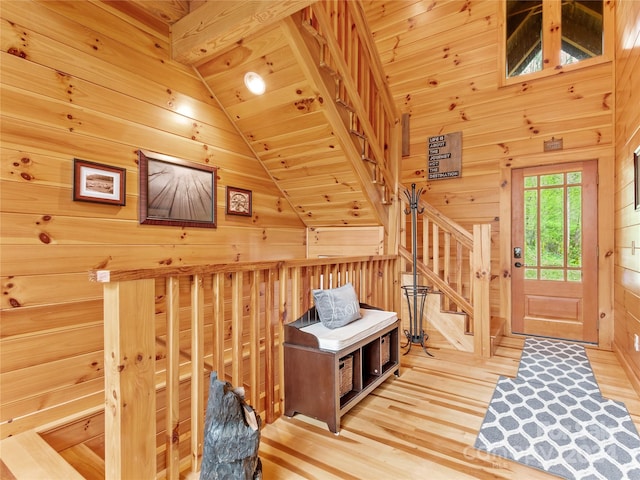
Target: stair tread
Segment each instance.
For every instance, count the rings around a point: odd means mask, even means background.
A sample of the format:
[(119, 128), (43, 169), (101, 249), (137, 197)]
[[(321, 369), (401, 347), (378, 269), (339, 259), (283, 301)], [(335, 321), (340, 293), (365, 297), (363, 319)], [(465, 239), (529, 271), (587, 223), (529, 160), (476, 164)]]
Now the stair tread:
[(85, 444), (77, 444), (60, 452), (61, 456), (82, 474), (85, 479), (105, 479), (105, 460)]
[(506, 320), (502, 317), (498, 317), (492, 316), (490, 320), (490, 334), (492, 337), (496, 336), (501, 333), (505, 324)]
[(64, 478), (70, 480), (80, 480), (85, 479), (35, 431), (31, 430), (3, 439), (1, 443), (1, 452), (2, 460), (13, 476), (17, 479), (52, 478)]

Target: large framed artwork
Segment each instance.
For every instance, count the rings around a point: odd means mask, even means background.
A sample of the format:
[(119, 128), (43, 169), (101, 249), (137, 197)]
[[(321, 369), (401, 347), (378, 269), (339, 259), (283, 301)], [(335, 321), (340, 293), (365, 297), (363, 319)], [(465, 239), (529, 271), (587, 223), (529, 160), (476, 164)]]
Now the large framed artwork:
[(216, 168), (154, 152), (139, 150), (140, 203), (139, 210), (141, 224), (216, 228)]
[(126, 201), (125, 192), (126, 188), (126, 169), (88, 161), (75, 158), (74, 163), (73, 200), (124, 206)]

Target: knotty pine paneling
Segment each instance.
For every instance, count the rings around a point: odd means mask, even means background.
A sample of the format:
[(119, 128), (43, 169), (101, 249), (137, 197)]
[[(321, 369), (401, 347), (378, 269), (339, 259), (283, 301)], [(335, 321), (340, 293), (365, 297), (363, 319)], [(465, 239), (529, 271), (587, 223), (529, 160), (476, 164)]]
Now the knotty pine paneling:
[[(102, 286), (88, 281), (88, 270), (96, 268), (127, 268), (304, 257), (306, 232), (297, 215), (246, 145), (194, 70), (170, 60), (168, 31), (141, 14), (130, 18), (106, 2), (54, 2), (49, 1), (4, 1), (0, 13), (0, 60), (3, 69), (0, 81), (2, 145), (0, 152), (0, 267), (2, 287), (0, 340), (1, 438), (103, 404), (102, 351)], [(203, 229), (139, 225), (138, 218), (138, 173), (136, 150), (142, 148), (218, 167), (217, 229)], [(74, 157), (126, 168), (126, 207), (72, 201)], [(254, 191), (252, 218), (225, 215), (225, 187), (230, 185)], [(212, 338), (212, 306), (208, 300), (207, 338)], [(190, 334), (187, 310), (181, 335), (186, 339)], [(161, 356), (157, 368), (164, 368)]]
[[(2, 374), (3, 388), (3, 394), (11, 398), (23, 398), (32, 396), (34, 382), (38, 385), (40, 390), (50, 391), (65, 387), (72, 386), (85, 381), (102, 378), (104, 365), (104, 357), (100, 351), (93, 351), (83, 355), (77, 354), (70, 358), (66, 358), (54, 361), (14, 370)], [(12, 417), (6, 415), (19, 416), (14, 412), (7, 412), (3, 407), (2, 412), (2, 422)]]
[(261, 96), (246, 97), (234, 91), (235, 81), (230, 77), (226, 77), (225, 73), (230, 69), (236, 67), (243, 62), (248, 62), (254, 66), (262, 65), (268, 55), (269, 62), (279, 66), (277, 75), (269, 77), (269, 88), (276, 91), (290, 84), (292, 76), (300, 81), (305, 80), (293, 56), (286, 37), (277, 23), (261, 31), (259, 37), (250, 48), (231, 49), (227, 52), (198, 65), (198, 72), (211, 84), (221, 87), (215, 91), (220, 91), (219, 98), (221, 102), (230, 107), (230, 112), (236, 114), (246, 111), (243, 104), (253, 105), (261, 103)]
[(73, 309), (69, 309), (66, 304), (59, 304), (55, 305), (49, 304), (38, 306), (6, 309), (2, 311), (2, 322), (0, 322), (0, 338), (22, 336), (35, 333), (74, 327), (89, 322), (101, 321), (103, 310), (102, 298), (77, 302)]
[[(22, 50), (26, 58), (44, 60), (44, 54), (55, 54), (49, 61), (60, 59), (75, 59), (75, 68), (78, 72), (64, 70), (63, 72), (84, 78), (104, 74), (107, 79), (115, 79), (126, 82), (129, 76), (132, 83), (137, 83), (142, 87), (145, 80), (157, 79), (159, 74), (167, 86), (180, 85), (179, 91), (205, 101), (208, 97), (207, 91), (202, 89), (198, 77), (192, 69), (185, 65), (173, 63), (170, 69), (165, 68), (170, 54), (157, 41), (135, 42), (135, 38), (141, 34), (139, 27), (117, 18), (98, 6), (89, 6), (81, 2), (76, 6), (77, 12), (75, 18), (65, 17), (51, 1), (25, 1), (9, 2), (3, 8), (3, 18), (10, 20), (10, 28), (3, 28), (3, 42), (11, 40), (14, 48)], [(102, 23), (105, 14), (119, 26), (101, 33), (92, 29), (91, 23)], [(86, 76), (77, 74), (81, 71), (94, 73)], [(130, 30), (139, 31), (130, 37)], [(168, 46), (168, 37), (163, 44)]]
[[(104, 218), (78, 218), (69, 213), (59, 214), (53, 211), (43, 216), (33, 213), (6, 213), (7, 222), (0, 227), (0, 238), (9, 245), (18, 243), (22, 246), (39, 246), (45, 248), (69, 245), (86, 244), (91, 247), (107, 244), (118, 243), (123, 228), (133, 221), (137, 222), (133, 208), (131, 212), (133, 218), (123, 218), (111, 219), (107, 217), (108, 210), (104, 208)], [(239, 221), (237, 225), (229, 226), (228, 230), (219, 234), (219, 241), (229, 244), (256, 244), (266, 240), (275, 244), (286, 244), (290, 239), (291, 231), (285, 226), (248, 231)], [(170, 238), (176, 243), (203, 245), (209, 245), (211, 241), (209, 230), (192, 228), (188, 230), (177, 230)], [(150, 244), (166, 228), (161, 226), (151, 226), (134, 224), (135, 236), (128, 242), (127, 247)], [(265, 211), (260, 213), (276, 218), (276, 206), (272, 212)], [(16, 263), (28, 260), (24, 258), (15, 258)], [(96, 230), (101, 232), (100, 238), (95, 236)], [(217, 211), (221, 216), (225, 216), (224, 211)], [(230, 220), (236, 217), (228, 216)]]
[(615, 207), (615, 232), (616, 236), (615, 257), (615, 347), (635, 376), (636, 388), (640, 390), (640, 354), (635, 348), (635, 338), (640, 335), (640, 212), (634, 208), (633, 152), (640, 148), (640, 98), (638, 94), (640, 87), (640, 31), (637, 27), (640, 23), (640, 3), (627, 0), (617, 2), (616, 29), (618, 33), (616, 37), (616, 109)]
[[(440, 2), (436, 3), (421, 1), (393, 2), (395, 6), (390, 6), (389, 2), (384, 3), (375, 1), (363, 2), (367, 13), (367, 17), (377, 42), (387, 42), (381, 50), (381, 57), (383, 64), (389, 63), (389, 57), (384, 56), (397, 54), (396, 61), (402, 60), (408, 53), (405, 49), (415, 52), (422, 50), (424, 54), (431, 51), (418, 45), (426, 37), (440, 37), (451, 34), (454, 38), (445, 38), (445, 40), (462, 39), (456, 30), (462, 28), (467, 30), (477, 28), (478, 24), (486, 26), (487, 32), (496, 25), (497, 7), (486, 2), (477, 2), (472, 5), (467, 2), (457, 1)], [(443, 42), (438, 51), (442, 51), (447, 43)]]
[[(322, 67), (320, 47), (308, 31), (298, 31), (299, 16), (274, 24), (249, 35), (241, 42), (197, 64), (198, 71), (250, 144), (307, 227), (380, 225), (386, 223), (386, 208), (378, 204), (380, 199), (371, 184), (371, 176), (361, 162), (362, 146), (353, 147), (354, 138), (346, 138), (349, 115), (348, 109), (336, 104), (337, 77), (327, 68)], [(267, 87), (264, 95), (254, 96), (238, 83), (247, 70), (262, 74)]]
[[(103, 15), (99, 26), (95, 30), (103, 33), (108, 32), (116, 25), (123, 26), (117, 22), (111, 23), (107, 17), (123, 18), (135, 28), (131, 28), (126, 35), (132, 35), (136, 40), (131, 47), (136, 48), (138, 44), (146, 46), (148, 42), (153, 41), (154, 48), (158, 42), (162, 45), (166, 42), (170, 33), (170, 28), (166, 20), (172, 22), (177, 20), (183, 14), (189, 10), (186, 0), (179, 0), (175, 2), (160, 2), (156, 4), (154, 14), (150, 14), (148, 10), (140, 7), (148, 1), (144, 0), (135, 0), (126, 2), (99, 2), (97, 6), (105, 10), (109, 15)], [(80, 20), (84, 18), (82, 11), (77, 11), (72, 6), (67, 5), (59, 7), (59, 11), (68, 17)]]
[[(598, 158), (601, 187), (607, 190), (613, 182), (614, 122), (613, 64), (609, 62), (535, 80), (527, 80), (501, 88), (496, 53), (500, 51), (500, 2), (469, 2), (461, 0), (434, 3), (426, 1), (388, 2), (367, 1), (363, 4), (393, 97), (400, 111), (410, 115), (410, 155), (402, 159), (400, 170), (401, 181), (406, 187), (412, 183), (424, 188), (423, 198), (469, 230), (476, 223), (492, 223), (492, 253), (491, 315), (509, 318), (510, 274), (510, 172), (512, 168), (571, 161)], [(462, 131), (462, 178), (426, 181), (427, 140), (430, 135)], [(613, 265), (600, 264), (600, 308), (604, 315), (601, 321), (603, 348), (611, 346)], [(606, 251), (613, 246), (612, 218), (614, 199), (603, 191), (599, 202), (599, 216), (606, 233), (600, 233), (600, 249)], [(544, 156), (543, 141), (553, 138), (563, 138), (565, 150)]]
[(322, 256), (338, 256), (377, 255), (383, 254), (384, 242), (384, 232), (382, 227), (349, 227), (345, 228), (333, 227), (308, 228), (308, 250), (307, 257), (312, 258)]
[[(16, 402), (3, 405), (3, 415), (6, 407), (9, 420), (2, 424), (2, 433), (3, 437), (14, 435), (30, 429), (35, 429), (47, 424), (53, 419), (75, 416), (80, 412), (93, 411), (104, 403), (104, 377), (93, 380), (85, 381), (68, 388), (57, 388), (50, 392), (38, 392), (37, 396), (20, 399)], [(22, 417), (19, 415), (25, 411), (30, 413)], [(12, 412), (16, 414), (9, 416)]]
[[(0, 93), (3, 99), (3, 123), (8, 123), (15, 119), (28, 123), (49, 125), (53, 128), (71, 132), (73, 137), (102, 137), (105, 132), (126, 132), (126, 137), (120, 137), (122, 142), (133, 152), (138, 148), (157, 151), (161, 144), (171, 144), (170, 148), (161, 148), (165, 154), (215, 165), (224, 158), (225, 152), (218, 155), (213, 151), (209, 152), (199, 142), (206, 142), (206, 139), (200, 139), (191, 128), (174, 136), (172, 132), (159, 130), (132, 122), (130, 120), (107, 116), (103, 112), (92, 111), (58, 102), (51, 102), (38, 95), (31, 95), (23, 90), (1, 88)], [(175, 114), (170, 123), (183, 121), (182, 115)], [(38, 110), (34, 109), (32, 105), (38, 105)]]
[[(9, 288), (13, 291), (18, 290), (17, 285), (21, 285), (19, 292), (21, 296), (17, 298), (18, 303), (25, 305), (21, 300), (29, 289), (23, 286), (36, 280), (39, 275), (55, 269), (57, 265), (61, 273), (74, 272), (86, 265), (77, 280), (78, 284), (83, 283), (90, 269), (123, 269), (132, 264), (141, 265), (140, 269), (173, 265), (190, 265), (208, 263), (225, 263), (229, 261), (238, 261), (251, 260), (251, 249), (260, 250), (260, 260), (275, 260), (289, 254), (293, 237), (271, 244), (270, 230), (258, 229), (260, 233), (255, 234), (256, 243), (247, 238), (240, 238), (223, 245), (193, 245), (185, 241), (174, 245), (159, 245), (150, 252), (148, 245), (130, 246), (132, 245), (70, 246), (29, 247), (13, 246), (3, 247), (3, 267), (15, 266), (21, 275), (33, 275), (25, 280), (15, 281), (16, 277), (7, 277)], [(46, 280), (42, 280), (42, 288), (46, 290)], [(224, 249), (232, 250), (232, 255)], [(288, 232), (282, 231), (285, 237)], [(5, 304), (12, 303), (7, 299)], [(304, 234), (300, 234), (303, 242)]]
[[(100, 333), (103, 325), (99, 323), (75, 327), (15, 338), (3, 339), (2, 347), (0, 373), (4, 373), (48, 363), (92, 352), (100, 351), (103, 343)], [(37, 349), (33, 349), (33, 343), (38, 345)], [(29, 355), (24, 355), (24, 351), (29, 351)], [(6, 397), (2, 401), (11, 399)]]
[[(167, 127), (177, 134), (186, 134), (185, 129), (193, 127), (195, 122), (183, 118), (181, 122), (175, 120), (179, 113), (166, 108), (177, 105), (188, 106), (193, 116), (198, 119), (195, 126), (202, 130), (207, 129), (210, 135), (222, 137), (240, 152), (248, 152), (242, 141), (235, 136), (233, 128), (226, 123), (226, 116), (219, 109), (212, 109), (209, 98), (197, 99), (177, 91), (168, 91), (166, 87), (150, 84), (143, 78), (138, 79), (140, 94), (132, 99), (131, 92), (122, 93), (113, 89), (123, 88), (122, 82), (116, 81), (111, 77), (98, 84), (94, 83), (97, 79), (84, 80), (61, 71), (53, 70), (45, 65), (23, 62), (21, 58), (2, 52), (4, 84), (45, 96), (49, 99), (56, 100), (120, 117), (152, 128), (160, 122), (167, 122)], [(75, 68), (72, 64), (64, 64), (63, 68), (70, 69)], [(135, 90), (136, 83), (132, 82)]]

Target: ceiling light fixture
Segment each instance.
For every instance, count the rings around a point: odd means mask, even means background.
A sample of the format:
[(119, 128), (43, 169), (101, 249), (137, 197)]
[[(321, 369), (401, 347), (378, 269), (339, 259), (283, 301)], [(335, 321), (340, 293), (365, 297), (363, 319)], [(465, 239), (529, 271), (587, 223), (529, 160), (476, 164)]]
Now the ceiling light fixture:
[(256, 95), (261, 95), (265, 92), (266, 86), (264, 81), (260, 75), (254, 72), (247, 72), (244, 77), (244, 82), (246, 86), (250, 91)]

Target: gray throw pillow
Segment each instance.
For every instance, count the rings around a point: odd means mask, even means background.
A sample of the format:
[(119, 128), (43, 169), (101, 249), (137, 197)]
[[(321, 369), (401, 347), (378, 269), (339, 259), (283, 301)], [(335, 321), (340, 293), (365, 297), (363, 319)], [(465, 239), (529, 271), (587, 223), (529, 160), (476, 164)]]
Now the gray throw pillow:
[(352, 283), (348, 283), (343, 286), (331, 289), (318, 290), (312, 290), (314, 301), (320, 320), (325, 327), (332, 329), (341, 327), (361, 318), (359, 301)]

